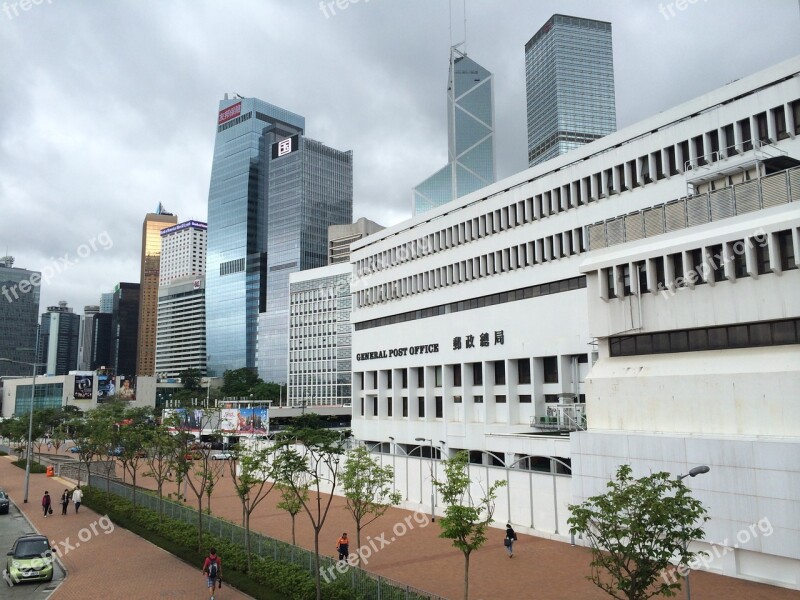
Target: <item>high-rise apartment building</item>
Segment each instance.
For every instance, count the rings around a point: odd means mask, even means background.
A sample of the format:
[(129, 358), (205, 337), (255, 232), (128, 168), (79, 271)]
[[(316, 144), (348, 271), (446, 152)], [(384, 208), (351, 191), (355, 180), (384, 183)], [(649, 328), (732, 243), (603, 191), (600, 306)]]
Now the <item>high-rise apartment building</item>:
[(350, 258), (350, 245), (354, 242), (383, 229), (385, 227), (363, 217), (358, 219), (355, 223), (340, 225), (332, 225), (328, 227), (328, 264), (336, 264), (349, 262)]
[(88, 305), (84, 307), (84, 314), (81, 319), (81, 325), (78, 358), (78, 370), (86, 371), (91, 369), (92, 343), (94, 333), (95, 317), (100, 313), (100, 309), (99, 305)]
[(289, 304), (289, 273), (326, 266), (328, 253), (328, 227), (333, 224), (349, 224), (352, 220), (352, 160), (352, 151), (340, 151), (303, 136), (296, 136), (273, 144), (270, 167), (269, 188), (268, 262), (265, 310), (259, 316), (257, 358), (259, 376), (266, 381), (285, 383), (287, 379)]
[(131, 375), (135, 374), (137, 363), (137, 356), (140, 308), (140, 283), (119, 283), (115, 289), (111, 326), (110, 369), (117, 375)]
[(109, 314), (113, 312), (113, 304), (114, 292), (109, 292), (107, 293), (102, 293), (100, 303), (100, 313), (109, 313)]
[[(14, 267), (14, 258), (10, 256), (0, 257), (0, 357), (23, 362), (32, 363), (36, 361), (37, 330), (39, 313), (40, 289), (38, 283), (41, 277), (40, 272)], [(26, 365), (0, 361), (0, 376), (22, 376), (31, 375), (32, 367)]]
[(60, 301), (58, 305), (48, 307), (46, 312), (42, 314), (40, 327), (37, 363), (43, 365), (38, 368), (39, 374), (56, 375), (66, 375), (69, 371), (77, 369), (79, 348), (79, 340), (81, 317), (68, 306), (66, 301)]
[(415, 187), (413, 191), (412, 206), (414, 214), (420, 214), (493, 183), (496, 179), (494, 136), (493, 78), (491, 73), (455, 46), (451, 48), (447, 95), (448, 141), (448, 164), (443, 168)]
[(533, 166), (616, 131), (613, 56), (611, 23), (570, 16), (554, 14), (525, 45), (528, 146), (528, 166)]
[(136, 374), (150, 376), (154, 373), (155, 361), (156, 329), (161, 248), (161, 231), (177, 223), (177, 216), (167, 212), (159, 205), (157, 212), (147, 214), (143, 223), (140, 285), (138, 346), (137, 351)]
[(95, 315), (92, 320), (92, 329), (91, 348), (88, 367), (86, 370), (91, 370), (104, 369), (113, 365), (112, 354), (112, 342), (114, 337), (112, 332), (113, 316), (113, 302), (112, 305), (112, 311), (106, 312), (101, 312)]
[(194, 369), (206, 374), (205, 281), (205, 261), (207, 224), (196, 221), (189, 221), (161, 230), (162, 243), (155, 363), (155, 371), (158, 376), (177, 377), (185, 370)]
[[(267, 233), (268, 217), (267, 188), (271, 147), (274, 142), (304, 132), (304, 117), (254, 98), (227, 99), (220, 102), (208, 204), (208, 228), (206, 274), (206, 314), (208, 366), (210, 376), (221, 376), (226, 369), (256, 368), (256, 348), (259, 311), (265, 308), (267, 262)], [(295, 212), (299, 208), (295, 206), (289, 210)]]

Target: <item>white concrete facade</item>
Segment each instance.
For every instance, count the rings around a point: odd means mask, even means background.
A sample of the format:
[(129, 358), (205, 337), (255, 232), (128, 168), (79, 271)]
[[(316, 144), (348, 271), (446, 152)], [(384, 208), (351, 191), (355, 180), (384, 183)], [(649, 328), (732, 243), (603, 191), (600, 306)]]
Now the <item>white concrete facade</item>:
[[(800, 344), (787, 340), (783, 323), (800, 316), (798, 271), (780, 266), (788, 248), (800, 257), (800, 169), (792, 168), (800, 159), (800, 61), (800, 57), (740, 80), (434, 210), (384, 230), (353, 245), (353, 429), (357, 438), (398, 458), (408, 454), (433, 461), (466, 448), (475, 464), (515, 473), (509, 488), (498, 495), (498, 517), (541, 535), (564, 537), (566, 529), (530, 517), (530, 499), (547, 494), (558, 504), (548, 482), (572, 473), (573, 503), (600, 489), (621, 462), (685, 473), (706, 450), (712, 474), (690, 481), (710, 510), (709, 540), (735, 539), (738, 523), (755, 523), (783, 502), (788, 509), (771, 521), (776, 532), (710, 566), (726, 574), (800, 588), (798, 538), (792, 527), (778, 529), (800, 504), (800, 475), (792, 457), (777, 462), (767, 491), (760, 461), (721, 459), (728, 451), (769, 457), (788, 449), (800, 456), (800, 415), (789, 399), (799, 395)], [(752, 330), (755, 346), (610, 358), (610, 337), (767, 321), (779, 331), (768, 345), (760, 341), (761, 329)], [(724, 280), (689, 281), (671, 296), (668, 284), (697, 266), (697, 252), (722, 246)], [(584, 397), (588, 431), (571, 434), (572, 445), (552, 443), (546, 428), (581, 429)], [(650, 291), (632, 298), (633, 267), (641, 262)], [(416, 488), (402, 490), (409, 503), (431, 494), (424, 476)], [(735, 260), (735, 244), (764, 234), (765, 248), (749, 247)], [(516, 471), (552, 474), (535, 480), (516, 477)], [(396, 486), (406, 487), (403, 472), (397, 473)], [(665, 455), (654, 455), (649, 445), (665, 448)], [(713, 493), (703, 495), (700, 485), (710, 486)], [(641, 400), (645, 392), (658, 402)]]

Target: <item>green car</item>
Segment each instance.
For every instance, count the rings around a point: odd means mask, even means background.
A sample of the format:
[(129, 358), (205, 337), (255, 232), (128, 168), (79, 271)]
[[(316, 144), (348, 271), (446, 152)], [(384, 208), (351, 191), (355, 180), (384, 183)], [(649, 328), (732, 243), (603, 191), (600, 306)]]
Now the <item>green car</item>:
[(53, 560), (52, 553), (57, 550), (51, 547), (46, 537), (39, 534), (30, 534), (17, 538), (11, 551), (7, 553), (7, 560), (6, 569), (4, 574), (7, 582), (10, 585), (27, 581), (51, 581), (53, 577)]

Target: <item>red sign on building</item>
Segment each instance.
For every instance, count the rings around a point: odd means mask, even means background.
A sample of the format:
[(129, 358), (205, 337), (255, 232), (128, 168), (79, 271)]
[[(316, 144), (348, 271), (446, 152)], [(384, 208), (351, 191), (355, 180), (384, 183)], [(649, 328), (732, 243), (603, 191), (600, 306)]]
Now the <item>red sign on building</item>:
[(229, 107), (224, 109), (219, 112), (218, 121), (218, 126), (234, 118), (239, 116), (241, 113), (241, 101)]

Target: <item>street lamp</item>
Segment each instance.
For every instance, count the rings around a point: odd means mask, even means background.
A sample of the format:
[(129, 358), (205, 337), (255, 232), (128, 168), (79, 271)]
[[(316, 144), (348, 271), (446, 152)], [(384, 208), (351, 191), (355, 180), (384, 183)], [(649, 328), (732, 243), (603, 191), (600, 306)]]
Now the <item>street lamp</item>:
[[(687, 477), (695, 477), (698, 475), (707, 473), (710, 471), (710, 467), (706, 465), (702, 465), (693, 468), (686, 474), (677, 475), (677, 480), (681, 481)], [(686, 599), (691, 600), (691, 592), (689, 575), (691, 570), (687, 569), (685, 578), (686, 584)], [(684, 554), (686, 553), (688, 546), (688, 540), (684, 542)]]
[(0, 361), (5, 362), (31, 366), (32, 368), (32, 378), (28, 433), (26, 459), (25, 487), (23, 503), (27, 503), (29, 495), (30, 468), (31, 460), (32, 434), (33, 426), (33, 410), (35, 391), (35, 384), (37, 372), (37, 367), (45, 365), (42, 363), (31, 363), (23, 361), (12, 360), (7, 358), (0, 358)]
[(434, 447), (433, 445), (433, 441), (431, 438), (417, 437), (414, 441), (423, 442), (429, 442), (430, 452), (430, 463), (431, 485), (431, 522), (435, 521), (434, 503), (435, 501), (434, 492), (433, 451)]

